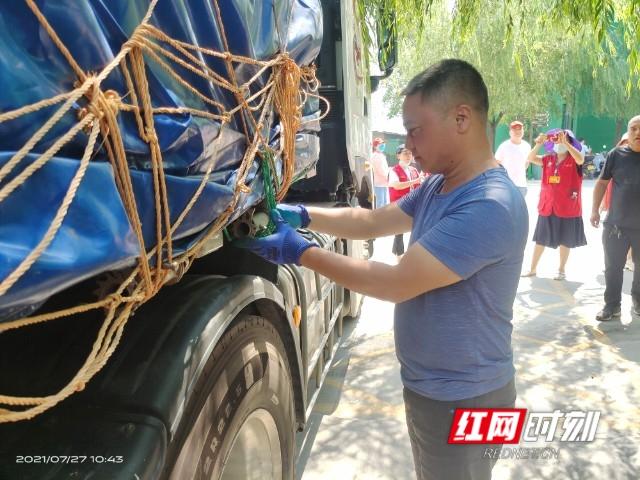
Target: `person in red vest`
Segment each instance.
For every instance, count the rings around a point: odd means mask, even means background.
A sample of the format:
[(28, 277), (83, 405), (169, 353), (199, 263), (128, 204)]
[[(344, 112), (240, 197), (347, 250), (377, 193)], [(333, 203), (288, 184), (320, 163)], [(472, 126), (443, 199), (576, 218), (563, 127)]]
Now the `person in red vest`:
[[(570, 131), (554, 129), (537, 137), (535, 144), (527, 158), (530, 163), (542, 166), (542, 179), (538, 210), (539, 215), (533, 239), (536, 243), (530, 271), (521, 276), (526, 277), (536, 276), (536, 269), (545, 247), (560, 248), (560, 262), (557, 275), (553, 278), (557, 280), (565, 280), (565, 268), (571, 248), (586, 245), (581, 205), (582, 167), (584, 160), (581, 146)], [(543, 156), (536, 155), (543, 143), (547, 149), (552, 151)]]
[[(403, 143), (396, 150), (396, 156), (399, 163), (389, 170), (389, 192), (390, 202), (395, 202), (419, 186), (422, 181), (425, 177), (421, 175), (416, 168), (410, 165), (413, 158), (411, 151), (406, 149)], [(403, 234), (395, 235), (392, 251), (399, 261), (404, 252), (404, 247)]]

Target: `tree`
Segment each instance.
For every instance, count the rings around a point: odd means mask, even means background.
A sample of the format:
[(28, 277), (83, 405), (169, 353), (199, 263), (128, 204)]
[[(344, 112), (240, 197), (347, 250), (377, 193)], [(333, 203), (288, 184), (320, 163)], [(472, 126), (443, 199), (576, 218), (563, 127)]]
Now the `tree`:
[(630, 70), (628, 60), (631, 55), (622, 39), (623, 33), (622, 29), (618, 28), (612, 31), (611, 38), (603, 51), (599, 53), (596, 66), (585, 79), (582, 98), (577, 99), (577, 105), (582, 108), (584, 112), (593, 112), (598, 115), (613, 117), (616, 121), (616, 132), (610, 144), (615, 145), (621, 136), (623, 129), (626, 129), (626, 122), (640, 111), (640, 97), (635, 87), (638, 78), (638, 74), (629, 74)]
[[(465, 59), (476, 66), (482, 74), (490, 92), (489, 135), (492, 142), (498, 123), (516, 118), (523, 120), (531, 119), (548, 104), (556, 105), (550, 100), (554, 92), (547, 87), (549, 79), (555, 77), (553, 64), (562, 54), (562, 45), (546, 46), (546, 33), (535, 22), (510, 27), (505, 23), (494, 20), (505, 7), (504, 2), (498, 0), (484, 1), (488, 14), (478, 16), (475, 31), (462, 38), (456, 36), (455, 15), (446, 1), (435, 0), (425, 24), (425, 34), (417, 38), (401, 40), (400, 59), (396, 74), (388, 81), (386, 98), (392, 114), (399, 113), (401, 97), (400, 91), (412, 77), (426, 66), (443, 58), (453, 57)], [(510, 40), (505, 40), (511, 27)]]
[[(638, 87), (640, 87), (640, 56), (636, 48), (640, 43), (640, 0), (501, 0), (500, 14), (493, 19), (506, 25), (505, 41), (511, 37), (516, 27), (521, 27), (533, 19), (541, 21), (546, 31), (554, 29), (562, 33), (568, 32), (575, 34), (587, 26), (593, 33), (594, 44), (590, 47), (597, 51), (603, 48), (608, 37), (615, 30), (626, 46), (626, 61), (631, 75), (636, 77)], [(371, 18), (395, 19), (399, 38), (410, 38), (424, 34), (426, 21), (432, 13), (433, 7), (438, 4), (438, 0), (357, 0), (361, 11)], [(448, 0), (454, 20), (454, 30), (456, 37), (465, 38), (474, 32), (479, 18), (493, 12), (490, 8), (495, 2), (488, 0)], [(365, 30), (364, 37), (369, 39), (369, 34)]]
[[(629, 63), (631, 55), (624, 40), (625, 30), (621, 23), (612, 24), (605, 36), (590, 21), (577, 24), (565, 21), (554, 21), (554, 12), (543, 15), (537, 14), (549, 7), (549, 0), (530, 0), (522, 4), (506, 0), (457, 1), (457, 10), (451, 8), (451, 2), (444, 0), (434, 0), (429, 3), (429, 12), (423, 19), (421, 35), (400, 35), (400, 57), (396, 72), (388, 81), (386, 99), (392, 114), (399, 112), (401, 98), (400, 91), (412, 77), (426, 66), (442, 58), (455, 57), (470, 61), (481, 71), (490, 92), (489, 135), (492, 141), (498, 124), (514, 118), (532, 122), (538, 113), (555, 109), (564, 102), (575, 114), (581, 110), (598, 115), (629, 118), (628, 112), (640, 111), (639, 97), (630, 93), (639, 80)], [(459, 22), (462, 9), (466, 9), (474, 20), (474, 30)], [(578, 92), (593, 92), (588, 98), (578, 97)], [(471, 3), (481, 10), (469, 10)]]

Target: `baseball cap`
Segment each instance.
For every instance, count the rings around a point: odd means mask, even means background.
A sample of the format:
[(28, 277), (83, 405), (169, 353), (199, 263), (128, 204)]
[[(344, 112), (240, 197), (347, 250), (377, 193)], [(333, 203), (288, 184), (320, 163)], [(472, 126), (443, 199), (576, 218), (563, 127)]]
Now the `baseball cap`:
[(401, 144), (397, 147), (396, 152), (396, 154), (400, 154), (402, 151), (406, 149), (405, 144)]
[(518, 127), (522, 128), (524, 125), (521, 121), (517, 120), (513, 121), (509, 124), (510, 128), (514, 128)]
[(385, 142), (382, 138), (378, 137), (377, 137), (373, 139), (372, 143), (374, 147), (381, 144), (385, 143)]

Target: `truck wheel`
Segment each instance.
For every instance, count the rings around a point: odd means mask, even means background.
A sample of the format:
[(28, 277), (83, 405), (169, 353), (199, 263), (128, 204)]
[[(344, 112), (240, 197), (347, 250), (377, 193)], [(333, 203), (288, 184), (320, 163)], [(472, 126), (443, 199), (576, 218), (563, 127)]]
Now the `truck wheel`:
[(294, 479), (294, 429), (295, 425), (292, 380), (283, 343), (274, 326), (262, 317), (244, 316), (237, 320), (219, 341), (208, 361), (184, 420), (185, 428), (179, 428), (176, 437), (184, 440), (175, 442), (177, 454), (169, 479)]
[(371, 209), (373, 208), (374, 198), (374, 191), (371, 185), (369, 178), (366, 176), (361, 179), (360, 185), (357, 191), (357, 195), (358, 203), (362, 208)]

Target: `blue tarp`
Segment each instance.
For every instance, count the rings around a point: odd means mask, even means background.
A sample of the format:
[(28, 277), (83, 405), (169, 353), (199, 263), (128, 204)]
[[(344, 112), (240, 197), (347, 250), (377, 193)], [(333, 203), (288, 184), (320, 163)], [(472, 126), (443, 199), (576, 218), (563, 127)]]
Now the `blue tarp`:
[[(115, 185), (113, 172), (105, 151), (97, 147), (80, 187), (56, 238), (32, 267), (0, 300), (0, 321), (28, 314), (54, 293), (98, 273), (133, 265), (140, 250)], [(177, 250), (188, 248), (189, 243), (224, 211), (233, 195), (236, 174), (247, 145), (239, 114), (224, 129), (215, 121), (187, 115), (156, 115), (154, 121), (163, 156), (172, 222), (177, 218), (200, 184), (203, 174), (213, 164), (213, 173), (197, 203), (175, 234)], [(5, 112), (72, 90), (77, 76), (24, 2), (0, 2), (0, 112)], [(319, 52), (322, 35), (322, 16), (319, 0), (219, 0), (219, 4), (230, 52), (264, 61), (285, 50), (300, 65), (310, 64)], [(87, 142), (87, 134), (81, 133), (7, 198), (0, 202), (0, 281), (6, 278), (41, 240), (68, 189)], [(145, 15), (149, 2), (142, 0), (38, 0), (37, 4), (85, 73), (99, 71), (110, 62)], [(225, 51), (212, 0), (159, 0), (150, 23), (175, 39), (218, 51)], [(147, 144), (140, 139), (133, 115), (122, 111), (118, 116), (147, 249), (156, 244), (154, 191)], [(217, 113), (151, 61), (147, 61), (147, 75), (153, 107), (191, 107)], [(0, 125), (0, 169), (15, 154), (60, 105), (56, 105)], [(317, 161), (319, 150), (317, 128), (318, 102), (305, 105), (304, 129), (296, 138), (296, 168), (299, 173)], [(77, 111), (84, 105), (80, 100), (0, 184), (0, 189), (24, 169), (78, 121)], [(230, 93), (177, 65), (176, 69), (187, 82), (224, 105), (228, 111), (237, 105)], [(252, 191), (242, 196), (235, 217), (262, 199), (262, 182), (255, 162), (247, 181)], [(115, 70), (102, 85), (102, 90), (113, 89), (125, 97), (127, 89), (120, 70)], [(234, 72), (239, 84), (251, 78), (258, 71), (256, 66), (236, 63)], [(208, 66), (227, 79), (227, 69), (221, 60), (205, 56)], [(279, 144), (277, 120), (273, 115), (268, 135), (273, 146)], [(256, 93), (268, 78), (265, 74), (251, 89)]]

